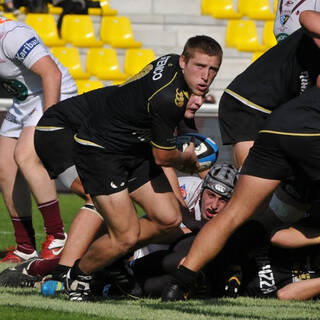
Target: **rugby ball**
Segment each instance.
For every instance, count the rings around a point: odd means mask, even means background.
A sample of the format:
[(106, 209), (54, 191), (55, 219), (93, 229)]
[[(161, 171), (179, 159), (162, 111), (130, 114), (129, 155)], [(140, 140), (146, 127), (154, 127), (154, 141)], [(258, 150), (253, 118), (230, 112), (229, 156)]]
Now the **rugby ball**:
[(217, 145), (211, 138), (195, 133), (188, 133), (188, 134), (177, 136), (176, 145), (177, 143), (177, 149), (184, 152), (191, 142), (193, 142), (195, 146), (195, 152), (197, 156), (200, 167), (199, 171), (203, 171), (209, 169), (216, 161), (218, 157), (218, 153), (219, 149)]

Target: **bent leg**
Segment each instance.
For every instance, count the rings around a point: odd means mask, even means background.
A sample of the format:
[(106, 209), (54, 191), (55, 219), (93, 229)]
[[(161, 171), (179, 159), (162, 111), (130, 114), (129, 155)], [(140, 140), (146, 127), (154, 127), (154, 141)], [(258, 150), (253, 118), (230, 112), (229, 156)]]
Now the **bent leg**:
[(79, 263), (79, 267), (85, 274), (89, 274), (105, 266), (108, 266), (118, 258), (126, 254), (137, 242), (140, 230), (137, 214), (134, 206), (129, 196), (127, 189), (110, 195), (99, 195), (93, 198), (96, 206), (96, 207), (103, 217), (108, 233), (102, 236), (93, 242)]
[(130, 194), (133, 199), (142, 206), (147, 214), (147, 217), (139, 220), (141, 229), (137, 247), (140, 247), (152, 241), (153, 242), (157, 241), (161, 242), (166, 235), (171, 231), (175, 230), (181, 224), (181, 213), (179, 203), (171, 188), (169, 183), (165, 175), (162, 174), (148, 182)]
[(82, 257), (87, 250), (90, 245), (103, 225), (103, 219), (98, 213), (84, 207), (82, 207), (79, 211), (76, 216), (73, 220), (70, 226), (68, 236), (59, 264), (66, 266), (73, 266), (74, 262), (78, 259)]

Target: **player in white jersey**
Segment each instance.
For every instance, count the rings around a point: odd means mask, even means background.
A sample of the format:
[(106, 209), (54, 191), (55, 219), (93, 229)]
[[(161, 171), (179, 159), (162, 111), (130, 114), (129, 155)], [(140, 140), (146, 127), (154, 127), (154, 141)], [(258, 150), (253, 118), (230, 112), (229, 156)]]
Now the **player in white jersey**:
[(65, 235), (59, 209), (55, 184), (49, 177), (47, 172), (42, 165), (34, 150), (33, 139), (36, 124), (45, 110), (60, 100), (77, 94), (76, 86), (67, 69), (54, 58), (33, 29), (22, 22), (13, 21), (4, 17), (0, 17), (0, 82), (3, 87), (13, 98), (13, 102), (6, 115), (0, 130), (0, 184), (5, 202), (11, 217), (15, 231), (17, 247), (13, 252), (9, 252), (2, 261), (17, 262), (36, 256), (34, 234), (30, 212), (24, 208), (25, 203), (17, 198), (16, 182), (18, 167), (28, 183), (43, 216), (47, 237), (42, 249), (42, 256), (48, 258), (52, 255), (58, 255), (65, 241)]
[(278, 0), (278, 3), (276, 17), (274, 23), (274, 34), (278, 42), (284, 39), (295, 31), (301, 27), (299, 20), (300, 13), (304, 11), (309, 10), (320, 11), (320, 0)]

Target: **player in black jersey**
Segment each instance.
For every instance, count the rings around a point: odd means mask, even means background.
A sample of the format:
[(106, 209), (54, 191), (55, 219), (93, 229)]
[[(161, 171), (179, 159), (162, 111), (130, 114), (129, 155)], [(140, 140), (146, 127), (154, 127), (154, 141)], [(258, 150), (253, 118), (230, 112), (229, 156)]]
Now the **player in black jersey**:
[(179, 290), (187, 290), (192, 284), (197, 272), (210, 260), (218, 254), (233, 231), (251, 216), (259, 206), (276, 188), (282, 180), (293, 176), (307, 184), (312, 192), (310, 199), (311, 206), (310, 213), (317, 214), (320, 208), (320, 113), (319, 109), (320, 93), (320, 88), (313, 87), (301, 95), (279, 107), (270, 115), (253, 146), (241, 170), (239, 179), (233, 196), (227, 206), (222, 211), (217, 218), (211, 221), (200, 231), (182, 265), (176, 274)]
[(311, 38), (303, 29), (299, 29), (287, 38), (269, 50), (232, 81), (225, 91), (221, 98), (219, 108), (219, 122), (223, 144), (232, 144), (234, 147), (234, 159), (237, 167), (241, 167), (246, 156), (264, 122), (273, 111), (279, 106), (302, 93), (311, 86), (315, 85), (317, 77), (320, 72), (320, 51), (314, 33)]
[[(61, 273), (62, 269), (67, 270), (73, 265), (74, 261), (83, 255), (103, 224), (103, 219), (94, 206), (90, 195), (86, 194), (76, 171), (73, 153), (74, 135), (78, 130), (82, 122), (86, 120), (90, 115), (95, 104), (103, 103), (108, 99), (108, 95), (116, 89), (115, 85), (101, 89), (90, 91), (72, 99), (68, 99), (53, 106), (45, 112), (37, 125), (35, 133), (35, 148), (38, 155), (52, 179), (58, 178), (66, 187), (86, 200), (86, 204), (79, 211), (71, 224), (67, 241), (62, 254), (61, 259), (56, 261), (56, 265), (59, 260), (59, 273)], [(178, 130), (179, 134), (196, 130), (194, 120), (190, 121), (184, 119), (179, 125)], [(202, 99), (198, 96), (191, 95), (188, 104), (193, 105), (202, 104)], [(169, 179), (170, 183), (174, 183), (174, 179)], [(49, 265), (54, 265), (54, 261)], [(86, 232), (81, 231), (85, 228)], [(166, 168), (168, 172), (170, 168)], [(179, 192), (179, 188), (175, 193)]]
[[(181, 216), (178, 203), (160, 166), (176, 167), (185, 171), (197, 171), (198, 166), (197, 159), (192, 146), (183, 153), (176, 150), (174, 133), (177, 125), (184, 118), (192, 119), (200, 104), (186, 107), (190, 95), (194, 94), (200, 98), (206, 93), (220, 66), (222, 55), (221, 47), (215, 40), (206, 36), (197, 36), (188, 40), (182, 55), (167, 55), (156, 60), (144, 68), (141, 72), (118, 87), (102, 103), (93, 101), (91, 116), (84, 120), (75, 137), (75, 158), (76, 167), (85, 189), (93, 198), (106, 223), (108, 233), (94, 242), (81, 260), (76, 263), (67, 277), (66, 286), (71, 300), (87, 300), (89, 291), (87, 284), (90, 274), (101, 267), (109, 264), (115, 259), (123, 255), (138, 242), (142, 244), (152, 238), (163, 235), (179, 225)], [(148, 219), (138, 220), (131, 198), (142, 205), (148, 214)]]

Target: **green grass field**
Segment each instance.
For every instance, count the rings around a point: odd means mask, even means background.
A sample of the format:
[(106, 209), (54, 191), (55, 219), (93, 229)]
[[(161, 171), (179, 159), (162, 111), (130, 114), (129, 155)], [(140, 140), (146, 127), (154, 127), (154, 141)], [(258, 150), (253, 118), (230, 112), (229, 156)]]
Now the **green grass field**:
[[(168, 320), (172, 319), (177, 320), (217, 319), (221, 320), (230, 319), (253, 319), (262, 320), (285, 319), (299, 320), (304, 319), (320, 319), (320, 305), (318, 301), (296, 302), (284, 302), (273, 299), (255, 299), (249, 298), (227, 299), (193, 300), (185, 302), (169, 303), (162, 303), (158, 300), (145, 299), (137, 300), (108, 300), (92, 303), (83, 303), (69, 302), (65, 294), (52, 298), (42, 297), (39, 289), (22, 289), (0, 288), (0, 320), (36, 320), (40, 319), (49, 320), (71, 320), (75, 319), (84, 320), (96, 320), (105, 319), (112, 320), (125, 319)], [(67, 231), (73, 217), (83, 202), (82, 200), (75, 196), (62, 194), (59, 198), (62, 214)], [(0, 252), (4, 250), (7, 246), (15, 244), (11, 223), (2, 202), (0, 206), (1, 217), (0, 230)], [(35, 206), (33, 213), (37, 244), (39, 250), (44, 237), (42, 218)], [(0, 271), (10, 265), (1, 264)]]

